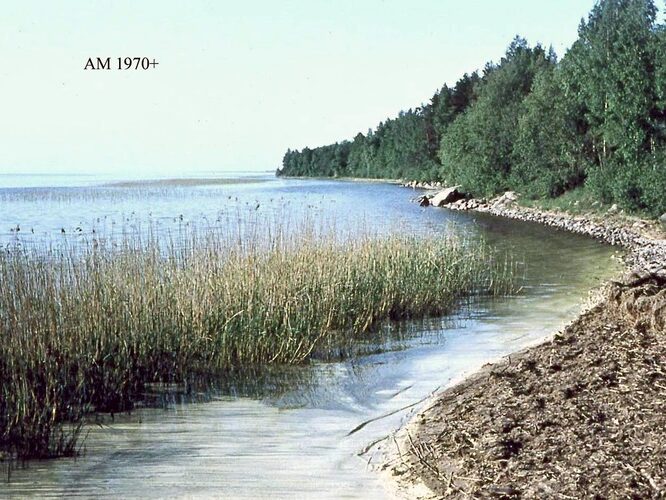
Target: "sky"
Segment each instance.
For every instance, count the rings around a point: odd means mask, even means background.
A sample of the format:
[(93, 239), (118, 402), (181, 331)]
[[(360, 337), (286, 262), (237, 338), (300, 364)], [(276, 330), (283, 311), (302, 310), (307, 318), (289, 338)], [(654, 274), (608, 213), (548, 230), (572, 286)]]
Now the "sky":
[[(553, 47), (561, 57), (576, 38), (578, 23), (594, 6), (594, 0), (492, 0), (277, 0), (213, 1), (60, 0), (56, 2), (4, 0), (0, 22), (0, 173), (107, 173), (178, 174), (248, 170), (275, 170), (286, 150), (337, 142), (374, 127), (381, 120), (427, 101), (439, 87), (500, 58), (515, 35)], [(84, 70), (88, 58), (122, 57), (153, 57), (160, 65), (145, 71)]]

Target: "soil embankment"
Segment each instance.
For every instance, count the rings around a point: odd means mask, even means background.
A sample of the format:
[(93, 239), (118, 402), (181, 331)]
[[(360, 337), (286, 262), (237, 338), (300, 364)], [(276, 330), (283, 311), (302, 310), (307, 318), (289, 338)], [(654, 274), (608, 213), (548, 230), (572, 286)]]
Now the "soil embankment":
[(633, 270), (622, 281), (606, 284), (599, 302), (547, 342), (487, 366), (463, 382), (441, 393), (396, 436), (396, 445), (384, 467), (393, 475), (405, 495), (426, 497), (563, 498), (662, 498), (666, 496), (666, 268), (666, 241), (652, 236), (659, 228), (642, 223), (575, 217), (492, 202), (480, 205), (482, 211), (548, 224), (628, 247), (627, 264)]

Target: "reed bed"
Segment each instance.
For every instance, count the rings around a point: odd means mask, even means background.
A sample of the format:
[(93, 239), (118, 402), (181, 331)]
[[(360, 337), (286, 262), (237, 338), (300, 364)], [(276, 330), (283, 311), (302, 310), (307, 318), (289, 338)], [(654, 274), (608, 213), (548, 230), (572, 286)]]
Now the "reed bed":
[(0, 188), (0, 202), (7, 203), (62, 202), (60, 203), (112, 201), (117, 202), (128, 200), (142, 200), (151, 199), (162, 200), (166, 198), (178, 199), (192, 197), (192, 188), (196, 188), (196, 196), (204, 199), (209, 198), (220, 198), (224, 187), (236, 187), (240, 185), (261, 184), (269, 182), (270, 178), (258, 177), (246, 177), (244, 178), (196, 178), (119, 181), (95, 185), (84, 186)]
[(503, 294), (511, 289), (511, 266), (496, 259), (482, 246), (452, 238), (364, 237), (351, 239), (323, 235), (311, 230), (270, 230), (262, 233), (204, 234), (192, 233), (166, 243), (150, 236), (111, 243), (95, 240), (83, 245), (46, 250), (11, 248), (0, 251), (0, 456), (25, 458), (75, 454), (85, 416), (94, 412), (117, 412), (131, 409), (149, 383), (184, 383), (203, 374), (218, 376), (240, 367), (302, 363), (327, 346), (361, 337), (385, 320), (447, 314), (462, 298), (480, 294)]

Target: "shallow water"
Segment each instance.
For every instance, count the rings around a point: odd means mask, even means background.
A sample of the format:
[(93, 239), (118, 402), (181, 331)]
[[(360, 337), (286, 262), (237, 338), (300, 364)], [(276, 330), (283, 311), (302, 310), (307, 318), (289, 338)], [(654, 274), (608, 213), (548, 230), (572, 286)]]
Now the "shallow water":
[(11, 483), (0, 485), (0, 495), (9, 497), (54, 496), (281, 498), (386, 498), (387, 494), (377, 474), (371, 471), (367, 461), (378, 460), (373, 451), (357, 456), (370, 443), (389, 434), (414, 411), (414, 407), (374, 421), (348, 436), (360, 424), (416, 403), (440, 387), (494, 359), (540, 341), (575, 316), (588, 291), (617, 269), (612, 249), (591, 240), (531, 224), (503, 220), (491, 216), (421, 208), (409, 202), (412, 190), (384, 184), (274, 179), (265, 175), (238, 183), (185, 182), (95, 187), (95, 182), (77, 183), (61, 179), (58, 188), (0, 188), (0, 244), (29, 244), (52, 240), (70, 243), (96, 235), (138, 231), (157, 220), (166, 233), (183, 224), (218, 227), (244, 217), (266, 219), (288, 217), (295, 222), (312, 217), (334, 221), (337, 227), (352, 231), (360, 225), (381, 232), (398, 230), (433, 234), (453, 233), (485, 238), (493, 247), (511, 250), (523, 272), (522, 293), (516, 297), (485, 302), (452, 318), (399, 324), (368, 341), (370, 348), (387, 337), (378, 353), (335, 363), (316, 363), (256, 379), (231, 381), (208, 402), (184, 404), (173, 402), (162, 409), (144, 409), (101, 426), (90, 426), (83, 457), (30, 463), (27, 468), (13, 471)]

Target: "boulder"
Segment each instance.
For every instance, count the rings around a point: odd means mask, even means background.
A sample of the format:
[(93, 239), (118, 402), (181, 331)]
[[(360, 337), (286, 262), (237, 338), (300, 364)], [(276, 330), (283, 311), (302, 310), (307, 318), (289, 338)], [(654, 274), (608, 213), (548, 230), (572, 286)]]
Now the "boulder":
[(416, 199), (417, 203), (422, 207), (426, 207), (430, 206), (430, 200), (427, 195), (422, 195)]
[(666, 230), (666, 213), (664, 213), (659, 219), (660, 222), (663, 228)]
[(518, 198), (518, 194), (512, 191), (508, 191), (501, 195), (490, 201), (492, 206), (497, 207), (504, 207), (508, 205), (513, 204)]
[(447, 188), (441, 191), (434, 195), (430, 201), (431, 205), (438, 207), (457, 201), (465, 197), (466, 196), (457, 189), (461, 186), (452, 186), (454, 187)]
[(495, 203), (499, 203), (504, 204), (511, 203), (515, 202), (518, 198), (518, 194), (512, 191), (506, 191), (505, 193), (498, 197), (495, 201)]

